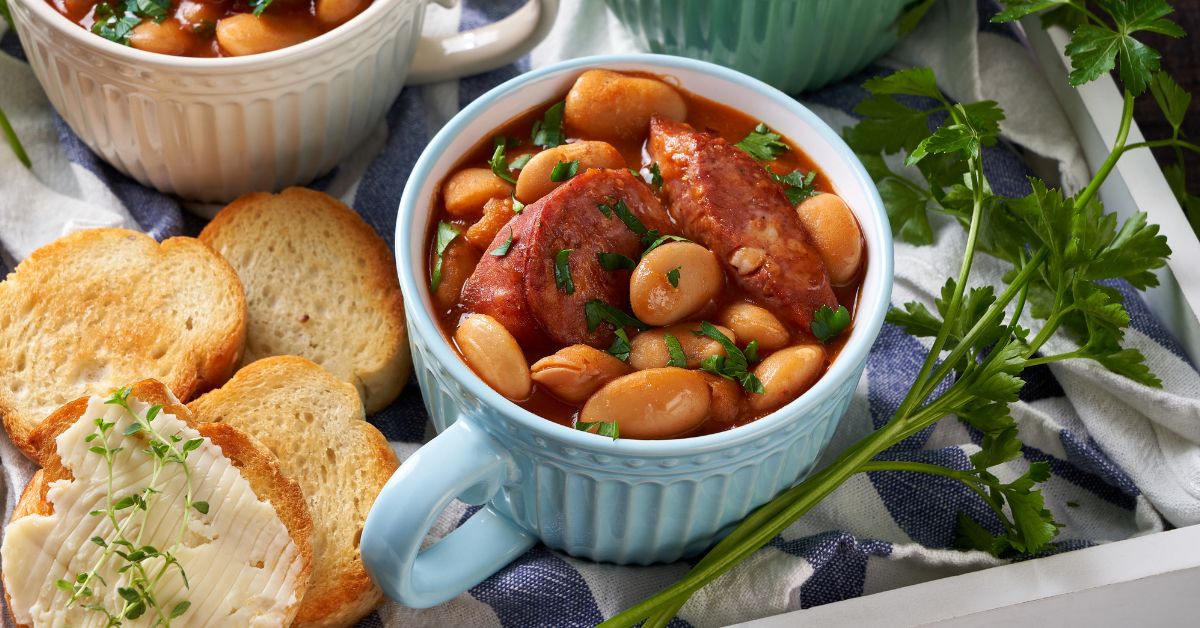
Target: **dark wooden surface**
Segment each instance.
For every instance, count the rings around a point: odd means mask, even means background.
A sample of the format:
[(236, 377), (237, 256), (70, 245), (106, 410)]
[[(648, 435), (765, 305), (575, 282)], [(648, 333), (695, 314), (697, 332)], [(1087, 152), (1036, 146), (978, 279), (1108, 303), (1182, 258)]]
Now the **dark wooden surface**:
[[(1177, 11), (1171, 16), (1188, 34), (1187, 38), (1175, 39), (1159, 35), (1138, 33), (1138, 37), (1161, 52), (1163, 56), (1162, 67), (1185, 89), (1194, 94), (1194, 99), (1184, 126), (1184, 133), (1194, 142), (1200, 141), (1200, 0), (1173, 0), (1171, 3)], [(1135, 119), (1147, 139), (1161, 139), (1171, 137), (1171, 127), (1164, 119), (1153, 97), (1148, 93), (1135, 103)], [(1200, 194), (1200, 154), (1186, 153), (1186, 166), (1188, 189), (1192, 194)], [(1171, 149), (1159, 149), (1154, 152), (1161, 165), (1174, 162), (1175, 156)]]

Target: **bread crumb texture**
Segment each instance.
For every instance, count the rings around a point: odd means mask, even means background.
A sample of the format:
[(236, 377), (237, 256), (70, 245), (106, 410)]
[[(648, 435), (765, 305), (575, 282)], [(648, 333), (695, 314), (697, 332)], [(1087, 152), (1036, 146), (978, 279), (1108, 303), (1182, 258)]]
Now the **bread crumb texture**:
[(365, 420), (363, 407), (354, 387), (338, 379), (317, 364), (298, 356), (264, 358), (243, 368), (224, 386), (188, 404), (197, 420), (228, 424), (254, 437), (277, 455), (282, 472), (298, 482), (312, 514), (314, 571), (318, 575), (301, 604), (295, 626), (347, 626), (366, 615), (382, 601), (382, 593), (371, 581), (358, 553), (361, 531), (372, 503), (399, 463), (383, 435)]
[(248, 334), (242, 365), (279, 354), (304, 356), (355, 387), (370, 414), (383, 408), (396, 398), (407, 382), (411, 368), (402, 301), (394, 259), (386, 242), (353, 210), (327, 194), (302, 188), (289, 188), (278, 194), (256, 193), (243, 196), (224, 208), (199, 236), (234, 266), (245, 287), (248, 307)]
[(152, 377), (166, 384), (179, 399), (187, 400), (228, 380), (238, 362), (246, 334), (246, 309), (243, 290), (233, 269), (210, 248), (194, 238), (178, 237), (159, 243), (142, 233), (121, 229), (92, 229), (68, 235), (34, 252), (0, 283), (0, 416), (9, 435), (17, 446), (30, 455), (29, 435), (55, 409), (78, 396), (102, 393), (131, 381)]

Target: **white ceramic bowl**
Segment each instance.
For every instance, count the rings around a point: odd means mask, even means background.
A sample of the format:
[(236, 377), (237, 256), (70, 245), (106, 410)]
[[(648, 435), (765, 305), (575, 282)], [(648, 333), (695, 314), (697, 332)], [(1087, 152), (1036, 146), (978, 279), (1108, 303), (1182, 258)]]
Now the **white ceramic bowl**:
[[(111, 42), (72, 23), (43, 0), (9, 0), (15, 26), (30, 63), (52, 104), (81, 139), (104, 160), (144, 184), (191, 200), (224, 202), (250, 191), (278, 190), (289, 185), (306, 183), (331, 170), (375, 128), (401, 90), (417, 50), (426, 0), (375, 0), (363, 13), (328, 33), (298, 45), (258, 55), (224, 58), (189, 58), (150, 53)], [(422, 79), (449, 78), (501, 65), (527, 51), (549, 29), (558, 2), (539, 1), (485, 30), (455, 35), (458, 46), (443, 45), (449, 38), (422, 47), (438, 55), (419, 69)], [(455, 0), (437, 0), (451, 7)]]

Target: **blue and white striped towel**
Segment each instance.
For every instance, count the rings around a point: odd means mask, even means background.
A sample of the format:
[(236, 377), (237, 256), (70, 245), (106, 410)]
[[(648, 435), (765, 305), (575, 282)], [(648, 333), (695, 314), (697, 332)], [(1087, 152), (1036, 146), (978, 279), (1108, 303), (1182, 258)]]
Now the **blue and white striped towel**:
[[(1142, 350), (1165, 385), (1161, 391), (1136, 386), (1085, 362), (1033, 368), (1020, 402), (1013, 407), (1026, 446), (1023, 459), (1006, 465), (1000, 476), (1020, 474), (1029, 461), (1048, 460), (1054, 475), (1044, 486), (1048, 506), (1064, 525), (1058, 546), (1063, 551), (1200, 522), (1200, 378), (1180, 347), (1128, 286), (1120, 285), (1134, 322), (1127, 341)], [(857, 476), (741, 566), (700, 592), (682, 611), (676, 626), (725, 624), (831, 602), (999, 564), (988, 555), (953, 551), (957, 513), (996, 525), (986, 507), (960, 483), (919, 474), (879, 473)], [(158, 238), (197, 231), (202, 224), (171, 199), (135, 184), (95, 158), (49, 108), (24, 60), (14, 34), (0, 35), (0, 77), (7, 88), (0, 99), (36, 162), (31, 174), (0, 146), (0, 271), (66, 230), (105, 224), (137, 226)], [(598, 1), (567, 0), (552, 36), (521, 63), (460, 81), (405, 90), (389, 112), (385, 128), (355, 158), (314, 185), (344, 198), (390, 243), (393, 238), (396, 209), (408, 172), (429, 138), (452, 113), (494, 85), (527, 69), (574, 55), (632, 50), (632, 44)], [(965, 100), (996, 98), (1009, 114), (1003, 131), (1012, 143), (1058, 162), (1065, 186), (1077, 186), (1088, 175), (1068, 124), (1013, 32), (986, 24), (991, 5), (956, 2), (936, 8), (919, 31), (890, 55), (888, 63), (933, 65), (949, 94)], [(416, 611), (388, 603), (362, 625), (576, 626), (594, 624), (683, 576), (687, 563), (637, 568), (595, 564), (537, 547), (469, 592), (437, 608)], [(866, 374), (829, 450), (832, 454), (883, 423), (895, 409), (919, 367), (927, 346), (886, 325), (870, 356)], [(962, 229), (942, 223), (931, 247), (897, 246), (895, 304), (918, 298), (929, 303), (962, 257)], [(888, 451), (890, 457), (967, 468), (981, 435), (955, 420), (947, 420)], [(415, 383), (390, 407), (371, 418), (404, 458), (432, 435)], [(877, 68), (801, 99), (837, 128), (853, 121), (848, 112), (864, 94), (858, 84)], [(478, 26), (509, 13), (520, 1), (469, 3), (461, 10), (429, 9), (427, 28), (432, 31)], [(1027, 193), (1026, 169), (1011, 145), (989, 151), (985, 165), (994, 190), (1013, 197)], [(1, 437), (6, 518), (32, 469)], [(457, 503), (442, 516), (432, 534), (442, 536), (474, 511)], [(1003, 268), (986, 257), (975, 264), (977, 282), (997, 282)]]

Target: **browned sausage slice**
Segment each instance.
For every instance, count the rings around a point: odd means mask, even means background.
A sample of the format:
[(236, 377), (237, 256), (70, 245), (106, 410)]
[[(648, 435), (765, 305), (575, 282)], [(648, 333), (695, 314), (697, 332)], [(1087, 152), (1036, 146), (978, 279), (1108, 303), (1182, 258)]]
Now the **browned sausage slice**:
[(651, 122), (648, 146), (651, 156), (660, 166), (669, 213), (684, 236), (706, 246), (718, 256), (745, 290), (777, 313), (788, 318), (808, 332), (814, 311), (824, 304), (836, 308), (838, 304), (820, 256), (781, 187), (769, 178), (763, 167), (742, 151), (717, 136), (696, 131), (685, 123), (657, 117)]
[[(588, 170), (526, 208), (495, 236), (489, 251), (506, 241), (511, 227), (515, 241), (503, 258), (485, 254), (464, 287), (462, 301), (467, 310), (492, 315), (524, 345), (537, 344), (543, 336), (558, 345), (585, 344), (605, 349), (614, 339), (611, 327), (605, 324), (588, 331), (584, 305), (596, 299), (628, 311), (628, 271), (608, 271), (599, 266), (598, 252), (617, 253), (637, 260), (642, 248), (640, 238), (615, 215), (603, 213), (598, 206), (622, 201), (637, 216), (666, 215), (649, 187), (624, 170)], [(569, 293), (555, 280), (555, 257), (564, 249), (572, 250), (567, 256), (573, 292)]]

